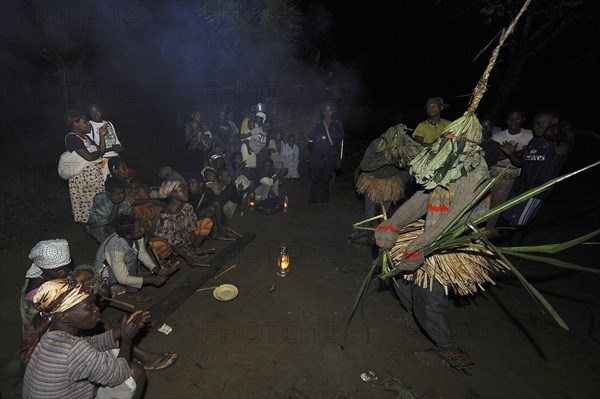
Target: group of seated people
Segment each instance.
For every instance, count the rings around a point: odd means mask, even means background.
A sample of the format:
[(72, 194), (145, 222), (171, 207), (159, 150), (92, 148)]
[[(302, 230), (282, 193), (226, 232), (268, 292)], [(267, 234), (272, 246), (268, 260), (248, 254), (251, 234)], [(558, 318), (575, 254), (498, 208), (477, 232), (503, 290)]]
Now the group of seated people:
[[(160, 170), (161, 187), (152, 187), (141, 181), (123, 158), (124, 151), (113, 124), (104, 120), (102, 106), (94, 104), (88, 108), (89, 118), (78, 110), (68, 113), (66, 122), (71, 131), (65, 140), (67, 151), (76, 153), (88, 163), (81, 172), (68, 177), (74, 217), (99, 244), (94, 265), (73, 265), (68, 242), (62, 239), (40, 241), (28, 255), (33, 263), (27, 272), (21, 295), (20, 307), (23, 324), (23, 345), (19, 353), (26, 366), (23, 391), (24, 397), (50, 397), (73, 398), (96, 397), (138, 397), (143, 390), (146, 370), (158, 370), (171, 366), (177, 359), (177, 354), (150, 352), (132, 344), (132, 340), (149, 318), (148, 312), (136, 312), (114, 327), (100, 317), (100, 313), (117, 294), (128, 293), (139, 304), (150, 298), (138, 294), (144, 285), (162, 286), (170, 275), (170, 254), (175, 253), (191, 266), (208, 266), (206, 256), (212, 252), (201, 245), (207, 240), (233, 240), (242, 236), (230, 226), (236, 210), (244, 201), (267, 204), (271, 198), (278, 207), (279, 186), (284, 178), (297, 179), (299, 150), (292, 135), (284, 143), (281, 131), (276, 131), (266, 147), (269, 128), (264, 111), (245, 118), (240, 132), (225, 112), (221, 112), (215, 125), (203, 121), (199, 111), (192, 112), (192, 121), (186, 125), (185, 132), (189, 145), (192, 168), (185, 178), (168, 166)], [(145, 274), (139, 271), (141, 264), (148, 270)], [(215, 135), (209, 132), (214, 125)]]
[[(205, 250), (202, 245), (207, 239), (233, 240), (241, 236), (230, 225), (239, 205), (244, 202), (256, 204), (258, 208), (280, 208), (279, 186), (285, 178), (298, 179), (298, 148), (292, 135), (284, 143), (281, 131), (276, 130), (265, 152), (255, 145), (266, 141), (267, 135), (262, 129), (266, 118), (264, 112), (258, 112), (241, 122), (244, 134), (240, 134), (235, 124), (226, 118), (226, 112), (221, 112), (216, 123), (218, 130), (213, 134), (207, 129), (214, 125), (203, 122), (200, 110), (191, 114), (192, 120), (184, 127), (190, 146), (191, 170), (185, 177), (168, 166), (161, 169), (159, 175), (162, 182), (161, 187), (151, 187), (140, 180), (119, 153), (107, 158), (105, 167), (107, 174), (103, 190), (94, 195), (85, 229), (100, 245), (95, 267), (97, 275), (111, 287), (112, 294), (139, 290), (144, 283), (159, 286), (164, 283), (164, 276), (137, 277), (137, 264), (139, 260), (152, 272), (157, 265), (148, 252), (160, 263), (160, 246), (165, 245), (191, 266), (207, 266), (207, 256), (212, 250)], [(234, 151), (236, 141), (242, 151)], [(199, 126), (200, 137), (194, 134)]]
[[(239, 129), (233, 120), (232, 112), (221, 111), (215, 121), (203, 118), (203, 113), (198, 107), (194, 108), (190, 115), (192, 120), (185, 125), (185, 137), (188, 144), (189, 155), (193, 168), (197, 169), (210, 164), (213, 156), (220, 156), (227, 160), (240, 152), (245, 169), (244, 174), (253, 177), (254, 170), (261, 167), (265, 159), (271, 159), (275, 168), (286, 171), (282, 177), (286, 179), (299, 179), (298, 167), (299, 163), (299, 149), (295, 137), (292, 133), (286, 137), (281, 129), (273, 129), (261, 103), (251, 109), (243, 119)], [(233, 174), (235, 170), (229, 170)]]
[[(72, 269), (72, 261), (68, 242), (64, 239), (43, 240), (34, 246), (29, 255), (32, 264), (26, 274), (26, 280), (22, 290), (20, 307), (23, 325), (23, 343), (19, 354), (26, 368), (23, 384), (23, 398), (125, 398), (140, 397), (144, 387), (146, 370), (159, 370), (169, 367), (177, 361), (177, 354), (172, 352), (156, 353), (143, 349), (131, 342), (149, 318), (149, 312), (137, 311), (128, 317), (124, 316), (118, 326), (113, 326), (101, 316), (111, 297), (111, 289), (97, 278), (94, 266), (79, 265)], [(140, 285), (147, 281), (143, 280), (131, 282)], [(111, 256), (119, 254), (117, 249), (110, 252)], [(129, 234), (126, 239), (134, 239)]]

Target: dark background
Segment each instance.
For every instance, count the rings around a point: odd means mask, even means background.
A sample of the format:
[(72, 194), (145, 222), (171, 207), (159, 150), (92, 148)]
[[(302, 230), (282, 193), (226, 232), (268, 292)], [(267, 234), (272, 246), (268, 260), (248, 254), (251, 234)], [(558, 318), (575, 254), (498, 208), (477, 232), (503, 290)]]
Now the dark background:
[[(228, 105), (241, 114), (251, 103), (281, 100), (299, 108), (331, 98), (330, 86), (338, 87), (342, 112), (354, 107), (368, 107), (368, 118), (376, 121), (379, 129), (392, 125), (396, 112), (404, 113), (409, 126), (423, 118), (422, 106), (427, 97), (441, 95), (451, 106), (446, 116), (451, 119), (463, 113), (473, 88), (483, 71), (495, 42), (473, 62), (476, 56), (510, 20), (508, 15), (483, 15), (481, 9), (495, 1), (387, 1), (353, 4), (340, 1), (312, 1), (277, 2), (191, 1), (96, 1), (92, 2), (46, 1), (2, 2), (2, 136), (36, 119), (57, 129), (64, 110), (98, 100), (105, 105), (110, 120), (128, 119), (151, 124), (172, 124), (176, 116), (185, 120), (191, 103), (202, 103), (206, 108)], [(579, 126), (593, 129), (598, 121), (598, 44), (599, 35), (596, 2), (583, 1), (575, 7), (578, 16), (564, 28), (559, 20), (547, 32), (561, 31), (526, 63), (506, 105), (495, 109), (494, 100), (504, 72), (516, 58), (504, 48), (479, 111), (503, 116), (509, 106), (523, 107), (530, 115), (544, 107), (554, 107)], [(84, 76), (70, 76), (64, 79), (50, 49), (59, 47), (65, 69), (77, 69), (72, 65), (81, 58)], [(559, 1), (533, 2), (537, 9), (564, 3)], [(253, 15), (268, 9), (266, 21), (260, 22)], [(82, 49), (72, 43), (86, 36)]]

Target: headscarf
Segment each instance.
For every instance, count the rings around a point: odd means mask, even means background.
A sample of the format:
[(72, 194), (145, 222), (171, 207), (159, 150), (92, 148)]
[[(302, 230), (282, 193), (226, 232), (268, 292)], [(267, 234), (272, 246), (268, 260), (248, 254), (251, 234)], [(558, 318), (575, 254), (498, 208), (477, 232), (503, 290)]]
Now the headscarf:
[(169, 196), (173, 191), (179, 184), (182, 184), (182, 182), (178, 180), (167, 180), (162, 183), (162, 184), (159, 190), (159, 198), (164, 199), (169, 197)]
[(54, 239), (41, 241), (35, 245), (28, 256), (33, 262), (33, 263), (26, 273), (26, 278), (34, 278), (39, 277), (42, 273), (42, 269), (55, 269), (68, 264), (71, 262), (69, 247), (68, 242), (64, 239)]
[(49, 280), (40, 286), (39, 290), (33, 299), (33, 304), (40, 313), (41, 317), (50, 318), (54, 314), (65, 312), (73, 307), (88, 297), (91, 292), (88, 288), (83, 286), (75, 281), (69, 280)]
[(266, 114), (263, 112), (258, 112), (254, 115), (257, 117), (262, 118), (262, 119), (263, 124), (266, 120)]
[(211, 171), (216, 174), (216, 170), (214, 168), (207, 166), (201, 170), (201, 173), (204, 177), (206, 180), (206, 171)]
[(19, 355), (24, 363), (27, 364), (34, 350), (41, 338), (49, 328), (53, 315), (64, 312), (70, 309), (87, 298), (92, 292), (91, 287), (86, 287), (74, 281), (68, 280), (50, 280), (41, 285), (37, 293), (33, 299), (34, 306), (39, 312), (33, 318), (29, 327), (28, 335), (23, 346), (19, 351)]

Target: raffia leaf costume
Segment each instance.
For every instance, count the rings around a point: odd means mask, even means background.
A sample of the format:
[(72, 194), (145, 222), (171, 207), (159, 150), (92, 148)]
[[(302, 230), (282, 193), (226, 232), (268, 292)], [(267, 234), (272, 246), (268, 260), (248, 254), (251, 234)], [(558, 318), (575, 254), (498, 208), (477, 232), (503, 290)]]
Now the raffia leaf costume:
[[(425, 288), (431, 288), (434, 279), (442, 285), (447, 294), (449, 286), (459, 294), (475, 293), (483, 282), (493, 282), (488, 274), (495, 270), (500, 270), (505, 267), (488, 252), (472, 250), (450, 251), (435, 254), (426, 258), (422, 254), (444, 230), (455, 217), (479, 195), (489, 177), (487, 165), (483, 157), (482, 150), (478, 144), (481, 140), (482, 128), (474, 112), (466, 112), (463, 116), (450, 124), (444, 131), (443, 135), (433, 145), (422, 150), (410, 163), (411, 172), (415, 175), (416, 181), (423, 186), (387, 220), (378, 225), (375, 235), (377, 245), (384, 249), (391, 249), (390, 256), (394, 266), (405, 272), (403, 278)], [(489, 195), (462, 218), (461, 223), (468, 219), (475, 218), (489, 209)], [(399, 237), (398, 232), (407, 225), (419, 221), (424, 215), (426, 220), (418, 222), (417, 227), (423, 227), (420, 231)], [(446, 267), (449, 262), (452, 266)]]
[(366, 195), (372, 201), (379, 204), (383, 204), (387, 202), (396, 202), (404, 198), (406, 182), (410, 179), (407, 173), (401, 173), (408, 170), (411, 160), (421, 151), (423, 147), (407, 135), (407, 128), (403, 123), (391, 127), (379, 137), (371, 142), (364, 154), (359, 167), (360, 173), (356, 185), (357, 192)]

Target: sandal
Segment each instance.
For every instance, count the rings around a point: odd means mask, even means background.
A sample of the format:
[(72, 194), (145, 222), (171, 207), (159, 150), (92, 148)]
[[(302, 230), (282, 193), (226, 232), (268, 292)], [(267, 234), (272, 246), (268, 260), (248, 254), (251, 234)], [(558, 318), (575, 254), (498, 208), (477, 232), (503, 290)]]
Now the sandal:
[(460, 348), (456, 347), (452, 347), (444, 350), (440, 350), (439, 354), (445, 364), (446, 363), (449, 368), (453, 368), (459, 371), (466, 373), (467, 375), (471, 375), (468, 368), (474, 364), (470, 360), (469, 355), (465, 351)]
[(457, 346), (442, 350), (437, 348), (430, 348), (420, 352), (415, 352), (416, 359), (428, 366), (435, 366), (449, 369), (452, 368), (456, 370), (461, 371), (468, 375), (471, 375), (469, 367), (473, 365), (467, 353)]
[(171, 352), (166, 352), (158, 359), (152, 364), (147, 366), (142, 364), (145, 370), (161, 370), (169, 367), (177, 361), (178, 357), (177, 353)]

